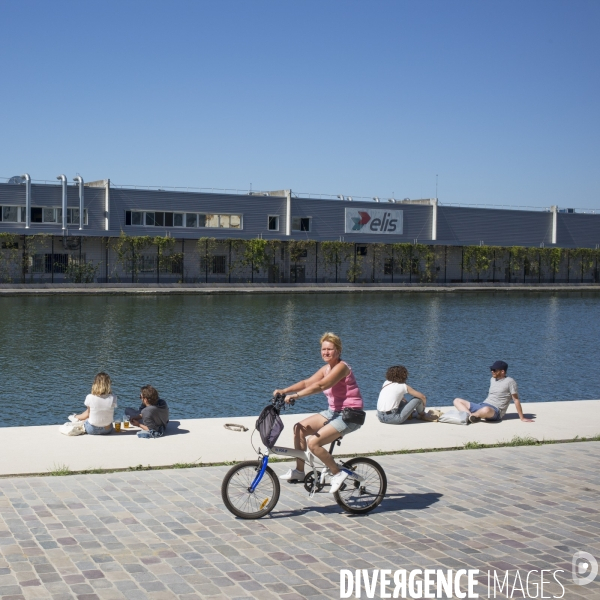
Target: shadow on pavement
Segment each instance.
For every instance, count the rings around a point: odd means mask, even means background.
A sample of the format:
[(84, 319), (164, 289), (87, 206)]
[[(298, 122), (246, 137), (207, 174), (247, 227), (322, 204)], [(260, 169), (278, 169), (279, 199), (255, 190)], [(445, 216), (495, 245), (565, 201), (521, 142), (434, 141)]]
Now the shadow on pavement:
[(167, 426), (165, 435), (171, 436), (172, 435), (185, 434), (189, 433), (189, 430), (180, 428), (180, 421), (169, 421)]
[(439, 501), (443, 494), (437, 493), (416, 493), (414, 494), (387, 494), (382, 502), (376, 509), (369, 513), (363, 515), (346, 513), (335, 502), (332, 497), (332, 504), (328, 506), (314, 506), (306, 507), (294, 510), (273, 511), (267, 518), (273, 519), (295, 517), (312, 512), (323, 514), (338, 514), (343, 513), (352, 518), (362, 517), (366, 517), (370, 514), (393, 511), (408, 510), (420, 510), (425, 509)]
[[(506, 415), (503, 418), (504, 421), (511, 420), (517, 420), (521, 417), (516, 413), (511, 413)], [(524, 417), (529, 419), (533, 419), (537, 418), (537, 414), (528, 413), (524, 413)]]

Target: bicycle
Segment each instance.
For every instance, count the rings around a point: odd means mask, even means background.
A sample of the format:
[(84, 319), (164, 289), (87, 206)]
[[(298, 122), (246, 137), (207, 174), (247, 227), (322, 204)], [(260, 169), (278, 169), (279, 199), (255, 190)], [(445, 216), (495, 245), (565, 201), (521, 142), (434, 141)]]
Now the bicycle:
[[(245, 519), (257, 519), (269, 514), (275, 507), (280, 497), (280, 482), (274, 471), (268, 464), (270, 453), (303, 460), (310, 468), (305, 477), (303, 484), (311, 499), (328, 485), (327, 480), (332, 474), (329, 469), (315, 456), (308, 449), (304, 451), (275, 445), (276, 440), (284, 426), (279, 416), (281, 410), (286, 408), (285, 395), (277, 394), (263, 411), (257, 422), (257, 429), (263, 414), (269, 410), (273, 418), (273, 424), (268, 424), (266, 430), (260, 429), (261, 438), (267, 447), (264, 453), (258, 448), (258, 460), (241, 462), (230, 469), (225, 476), (221, 488), (222, 499), (227, 509), (236, 516)], [(375, 461), (366, 457), (354, 457), (343, 463), (338, 463), (339, 467), (349, 471), (348, 476), (338, 491), (333, 494), (335, 501), (344, 511), (354, 514), (365, 514), (378, 507), (384, 497), (387, 487), (387, 479), (383, 468)], [(333, 455), (334, 446), (341, 445), (341, 437), (331, 443), (329, 453)], [(292, 399), (289, 404), (295, 404)]]

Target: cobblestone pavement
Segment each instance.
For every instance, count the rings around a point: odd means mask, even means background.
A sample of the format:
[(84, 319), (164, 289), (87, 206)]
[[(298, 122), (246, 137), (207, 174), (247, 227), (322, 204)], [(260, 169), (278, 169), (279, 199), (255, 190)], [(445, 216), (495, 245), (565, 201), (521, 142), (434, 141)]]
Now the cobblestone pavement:
[[(282, 497), (271, 517), (256, 521), (238, 520), (221, 505), (220, 484), (228, 467), (221, 467), (56, 477), (0, 479), (0, 597), (5, 600), (40, 598), (92, 600), (100, 599), (243, 598), (296, 600), (340, 597), (340, 569), (465, 569), (496, 570), (502, 577), (508, 569), (511, 589), (518, 569), (524, 584), (527, 571), (565, 569), (557, 576), (565, 588), (564, 599), (600, 598), (600, 577), (585, 587), (571, 582), (571, 559), (574, 551), (587, 551), (600, 560), (600, 442), (378, 457), (388, 476), (388, 497), (371, 515), (355, 517), (342, 513), (329, 494), (321, 493), (311, 501), (301, 485), (282, 484)], [(561, 596), (561, 587), (546, 573), (545, 597)], [(479, 575), (475, 591), (488, 598), (486, 576)], [(535, 597), (534, 576), (527, 597)], [(281, 474), (288, 465), (275, 464), (275, 470)], [(518, 585), (513, 597), (523, 597)], [(506, 597), (506, 589), (495, 597)]]

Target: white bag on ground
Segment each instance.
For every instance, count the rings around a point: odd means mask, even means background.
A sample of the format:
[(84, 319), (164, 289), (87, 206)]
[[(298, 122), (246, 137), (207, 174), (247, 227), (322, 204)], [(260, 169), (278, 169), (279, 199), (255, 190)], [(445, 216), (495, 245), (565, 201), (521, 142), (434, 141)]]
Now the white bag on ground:
[(81, 435), (86, 433), (84, 425), (84, 422), (80, 421), (75, 422), (68, 422), (60, 426), (59, 430), (61, 434), (69, 436), (74, 436)]
[(469, 421), (469, 413), (465, 411), (460, 411), (454, 408), (443, 413), (443, 415), (439, 418), (438, 423), (446, 423), (460, 425), (467, 425)]

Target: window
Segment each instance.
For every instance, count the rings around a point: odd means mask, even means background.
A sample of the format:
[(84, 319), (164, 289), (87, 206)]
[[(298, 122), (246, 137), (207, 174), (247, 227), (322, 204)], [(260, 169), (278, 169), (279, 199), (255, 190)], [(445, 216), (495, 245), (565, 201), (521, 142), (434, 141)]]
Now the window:
[(217, 255), (212, 257), (212, 270), (213, 274), (226, 274), (226, 256)]
[[(79, 225), (80, 212), (79, 208), (67, 208), (67, 224)], [(84, 209), (84, 217), (83, 224), (86, 225), (88, 224), (88, 216), (87, 209)]]
[(30, 262), (32, 273), (65, 273), (67, 266), (70, 262), (70, 258), (68, 254), (46, 253), (44, 254), (36, 254), (31, 257)]
[[(242, 215), (222, 214), (190, 213), (177, 213), (157, 211), (125, 211), (125, 224), (133, 226), (183, 227), (194, 228), (198, 227), (215, 228), (232, 228), (241, 229)], [(56, 218), (61, 219), (59, 214)]]
[(138, 271), (142, 272), (155, 272), (157, 263), (157, 255), (153, 254), (154, 255), (143, 255), (139, 257)]
[(367, 256), (367, 246), (365, 245), (357, 245), (356, 248), (356, 252), (357, 256)]
[[(43, 223), (62, 224), (62, 208), (52, 207), (31, 207), (31, 223)], [(2, 207), (2, 221), (17, 222), (16, 218), (20, 211), (20, 222), (25, 222), (25, 207), (21, 207), (19, 212), (18, 207)], [(79, 208), (67, 208), (67, 224), (75, 225), (79, 225)], [(88, 211), (84, 208), (84, 225), (88, 225)], [(7, 211), (4, 209), (14, 209), (14, 210)]]
[(25, 222), (26, 218), (26, 211), (25, 207), (13, 206), (0, 206), (0, 221), (5, 222)]
[[(53, 208), (43, 208), (43, 222), (46, 223), (56, 223), (57, 221), (57, 217), (56, 210)], [(62, 213), (61, 216), (62, 218)]]
[(393, 262), (391, 258), (386, 258), (384, 261), (384, 275), (392, 275), (393, 273)]
[(18, 207), (14, 206), (2, 206), (2, 222), (18, 222)]
[(268, 216), (268, 230), (271, 231), (279, 231), (279, 216)]
[(7, 249), (11, 250), (18, 249), (18, 242), (15, 242), (3, 241), (1, 245), (1, 247), (3, 250)]
[(308, 232), (311, 231), (311, 217), (292, 217), (292, 231), (304, 231)]

